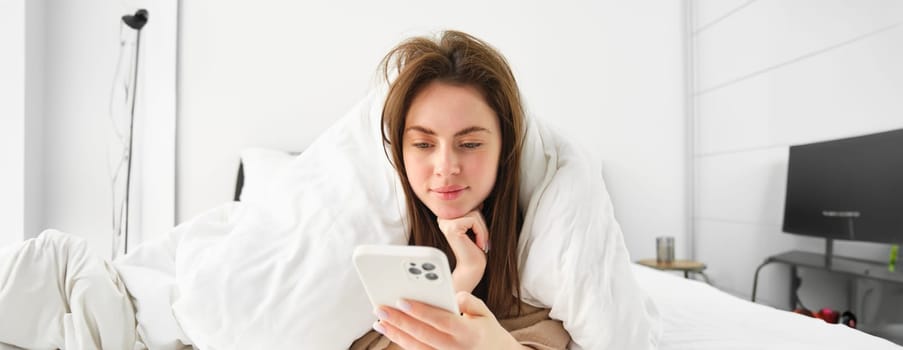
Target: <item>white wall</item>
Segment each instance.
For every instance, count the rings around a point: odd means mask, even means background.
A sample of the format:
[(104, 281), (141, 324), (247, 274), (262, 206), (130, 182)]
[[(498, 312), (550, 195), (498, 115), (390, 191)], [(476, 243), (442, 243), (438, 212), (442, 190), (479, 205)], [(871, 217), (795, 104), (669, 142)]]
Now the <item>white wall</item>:
[(4, 165), (0, 177), (5, 189), (0, 199), (0, 245), (19, 241), (37, 234), (41, 225), (42, 177), (42, 161), (43, 85), (43, 54), (44, 46), (43, 31), (43, 1), (22, 1), (17, 0), (0, 3), (0, 45), (4, 54), (0, 56), (0, 108), (0, 157)]
[(25, 224), (24, 220), (25, 186), (25, 58), (25, 39), (26, 35), (25, 24), (25, 0), (12, 0), (0, 2), (0, 53), (0, 87), (0, 160), (4, 164), (0, 173), (0, 182), (4, 188), (0, 197), (0, 246), (21, 240)]
[[(695, 190), (696, 204), (694, 218), (697, 258), (708, 264), (708, 273), (717, 286), (745, 298), (750, 296), (755, 268), (768, 256), (790, 250), (823, 251), (823, 240), (781, 233), (789, 145), (853, 136), (903, 127), (903, 64), (903, 2), (886, 0), (851, 1), (797, 0), (724, 1), (698, 0), (694, 3), (695, 89)], [(802, 301), (810, 308), (861, 309), (860, 305), (847, 305), (846, 279), (803, 269)], [(759, 298), (763, 302), (784, 308), (788, 307), (789, 269), (776, 264), (762, 269)], [(880, 261), (887, 259), (889, 245), (848, 242), (837, 242), (834, 254)], [(896, 305), (891, 313), (903, 311)]]
[(43, 160), (44, 175), (43, 214), (43, 228), (55, 228), (85, 237), (94, 252), (102, 256), (110, 256), (110, 191), (105, 159), (107, 148), (110, 92), (118, 49), (119, 27), (118, 22), (119, 9), (106, 1), (94, 0), (76, 2), (56, 0), (45, 0), (46, 8), (43, 14), (46, 21), (45, 34)]
[(214, 3), (186, 0), (181, 3), (180, 82), (178, 177), (178, 221), (182, 221), (232, 198), (239, 151), (244, 147), (257, 146), (300, 151), (363, 96), (375, 80), (377, 64), (386, 52), (403, 38), (449, 28), (463, 30), (494, 44), (510, 60), (530, 111), (551, 121), (605, 162), (605, 174), (628, 246), (635, 257), (652, 257), (655, 235), (675, 235), (680, 250), (686, 230), (686, 164), (681, 3), (671, 1), (591, 2), (503, 1), (466, 1), (450, 3), (398, 0), (349, 4), (344, 2), (222, 1)]
[(43, 210), (44, 190), (43, 181), (44, 105), (45, 65), (45, 20), (44, 16), (45, 4), (44, 0), (26, 0), (26, 31), (25, 96), (25, 168), (24, 229), (22, 238), (33, 237), (43, 230)]
[[(108, 144), (112, 134), (110, 115), (110, 98), (119, 49), (120, 17), (141, 5), (151, 10), (151, 20), (143, 33), (141, 72), (139, 79), (136, 139), (144, 137), (165, 142), (156, 149), (162, 158), (168, 157), (169, 164), (149, 166), (147, 170), (137, 170), (146, 178), (151, 178), (145, 185), (151, 187), (152, 195), (132, 194), (142, 200), (141, 204), (147, 209), (147, 197), (161, 203), (162, 213), (144, 216), (146, 222), (131, 222), (130, 231), (140, 236), (140, 228), (163, 227), (155, 230), (165, 234), (174, 223), (175, 123), (176, 1), (123, 1), (89, 0), (76, 2), (60, 0), (28, 0), (28, 33), (27, 106), (29, 116), (26, 137), (29, 174), (26, 179), (29, 190), (25, 203), (32, 225), (26, 228), (25, 238), (33, 237), (45, 228), (55, 228), (86, 238), (92, 251), (102, 257), (111, 257), (111, 189), (107, 158)], [(146, 34), (168, 22), (171, 26), (170, 50), (154, 45), (158, 41)], [(159, 131), (160, 124), (168, 119), (170, 124), (168, 150), (165, 130)], [(151, 159), (145, 152), (135, 153), (136, 160)], [(170, 97), (159, 98), (161, 90)]]

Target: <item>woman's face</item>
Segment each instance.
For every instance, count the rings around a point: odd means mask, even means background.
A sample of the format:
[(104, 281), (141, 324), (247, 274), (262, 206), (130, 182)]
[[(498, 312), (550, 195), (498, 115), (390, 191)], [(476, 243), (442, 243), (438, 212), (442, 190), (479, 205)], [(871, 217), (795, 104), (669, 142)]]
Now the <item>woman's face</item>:
[(431, 82), (415, 96), (407, 113), (403, 136), (403, 159), (407, 176), (415, 194), (437, 217), (444, 219), (458, 218), (479, 207), (491, 192), (496, 179), (501, 147), (501, 136), (498, 118), (479, 91), (473, 87), (455, 85), (439, 82)]

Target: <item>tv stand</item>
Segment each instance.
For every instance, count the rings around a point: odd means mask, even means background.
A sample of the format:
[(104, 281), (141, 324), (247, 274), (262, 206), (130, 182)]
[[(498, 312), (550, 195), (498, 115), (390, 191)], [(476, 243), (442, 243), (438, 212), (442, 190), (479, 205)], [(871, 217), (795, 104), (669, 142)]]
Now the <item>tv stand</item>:
[[(860, 217), (861, 213), (858, 211), (846, 211), (824, 210), (822, 212), (822, 216), (830, 218), (837, 218), (844, 219), (847, 224), (847, 231), (848, 237), (845, 239), (851, 240), (855, 240), (855, 235), (854, 220)], [(833, 255), (833, 238), (826, 238), (825, 245), (825, 252), (824, 256), (825, 260), (825, 266), (830, 267)]]
[[(798, 305), (797, 293), (796, 292), (799, 287), (799, 278), (797, 272), (799, 267), (816, 269), (858, 277), (896, 283), (903, 283), (903, 272), (889, 272), (886, 263), (846, 257), (833, 256), (832, 250), (826, 250), (827, 254), (814, 253), (801, 251), (791, 251), (768, 257), (756, 270), (754, 280), (751, 300), (755, 303), (759, 271), (766, 265), (773, 263), (782, 263), (791, 267), (791, 281), (790, 300), (791, 310)], [(831, 239), (827, 241), (828, 247), (832, 245)]]

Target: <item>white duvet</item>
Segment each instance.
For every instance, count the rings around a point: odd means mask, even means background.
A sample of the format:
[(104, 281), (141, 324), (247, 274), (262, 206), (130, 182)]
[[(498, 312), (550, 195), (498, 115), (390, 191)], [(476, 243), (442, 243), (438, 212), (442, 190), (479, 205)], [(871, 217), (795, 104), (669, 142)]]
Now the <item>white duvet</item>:
[[(357, 244), (405, 244), (407, 240), (403, 195), (396, 176), (382, 148), (379, 119), (384, 92), (376, 90), (277, 174), (263, 195), (243, 203), (232, 203), (211, 210), (177, 227), (164, 238), (144, 244), (113, 263), (131, 296), (142, 344), (152, 349), (182, 348), (186, 343), (202, 349), (344, 349), (369, 330), (376, 318), (351, 263), (352, 251)], [(657, 310), (633, 278), (627, 252), (597, 165), (531, 118), (528, 123), (523, 167), (522, 205), (528, 210), (519, 244), (522, 296), (532, 305), (551, 308), (551, 317), (561, 320), (573, 338), (572, 349), (653, 349), (660, 332)]]
[[(286, 348), (344, 349), (369, 330), (376, 318), (350, 261), (356, 244), (403, 244), (407, 242), (401, 186), (382, 148), (379, 121), (384, 93), (377, 89), (276, 175), (265, 194), (257, 200), (220, 207), (177, 227), (166, 240), (145, 244), (115, 264), (134, 298), (141, 335), (149, 347), (167, 348), (187, 341), (203, 349)], [(627, 252), (597, 165), (531, 118), (528, 124), (523, 174), (522, 205), (527, 208), (525, 224), (519, 245), (523, 298), (532, 305), (551, 308), (551, 317), (561, 320), (573, 339), (572, 348), (601, 349), (655, 349), (659, 328), (656, 310), (632, 276)]]

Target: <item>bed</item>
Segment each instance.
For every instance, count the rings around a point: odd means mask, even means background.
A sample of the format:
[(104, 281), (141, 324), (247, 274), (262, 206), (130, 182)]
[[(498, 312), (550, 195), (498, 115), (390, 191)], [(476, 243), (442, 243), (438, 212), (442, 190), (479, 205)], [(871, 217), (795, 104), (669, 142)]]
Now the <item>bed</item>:
[[(744, 300), (724, 292), (708, 284), (633, 263), (632, 270), (639, 284), (653, 300), (660, 312), (662, 327), (658, 345), (661, 350), (782, 349), (903, 349), (899, 346), (888, 341), (840, 324), (829, 324), (819, 319), (812, 318)], [(235, 189), (235, 199), (253, 201), (263, 198), (262, 193), (275, 176), (298, 152), (287, 152), (256, 148), (242, 151), (238, 179)]]
[(841, 324), (829, 324), (821, 320), (747, 301), (721, 291), (714, 287), (702, 282), (683, 278), (636, 264), (633, 270), (640, 284), (654, 300), (661, 313), (663, 324), (660, 346), (661, 350), (757, 349), (902, 349), (898, 345)]
[[(142, 344), (152, 349), (182, 349), (186, 343), (201, 349), (286, 348), (342, 349), (368, 331), (376, 318), (349, 259), (356, 244), (406, 244), (403, 194), (394, 170), (386, 161), (380, 132), (381, 94), (373, 92), (297, 157), (281, 151), (250, 149), (241, 153), (241, 182), (235, 186), (239, 202), (224, 203), (183, 223), (158, 240), (148, 241), (109, 265), (87, 255), (84, 243), (59, 246), (66, 255), (77, 252), (78, 259), (63, 259), (41, 248), (1, 250), (0, 277), (9, 272), (20, 279), (0, 287), (0, 310), (4, 310), (3, 287), (22, 295), (21, 310), (48, 309), (48, 299), (25, 295), (31, 286), (46, 286), (49, 276), (57, 275), (60, 286), (79, 282), (85, 273), (95, 277), (84, 291), (104, 284), (129, 308), (112, 308), (109, 297), (95, 304), (63, 294), (59, 304), (79, 332), (29, 327), (52, 321), (27, 323), (24, 331), (41, 331), (42, 336), (57, 338), (110, 339), (110, 327), (139, 333)], [(561, 320), (572, 337), (571, 349), (901, 349), (895, 344), (860, 331), (741, 300), (711, 286), (632, 264), (597, 166), (532, 118), (528, 123), (520, 196), (526, 219), (518, 245), (522, 297), (525, 302), (550, 308), (550, 317)], [(0, 343), (24, 338), (7, 323), (0, 326)], [(29, 243), (73, 241), (77, 236), (60, 234), (42, 235)], [(95, 320), (114, 320), (101, 325)]]

